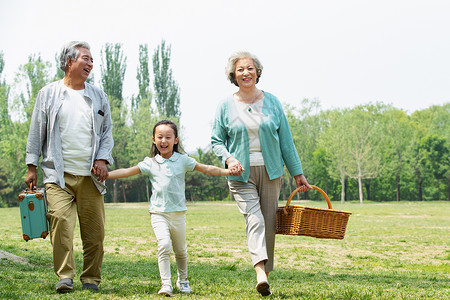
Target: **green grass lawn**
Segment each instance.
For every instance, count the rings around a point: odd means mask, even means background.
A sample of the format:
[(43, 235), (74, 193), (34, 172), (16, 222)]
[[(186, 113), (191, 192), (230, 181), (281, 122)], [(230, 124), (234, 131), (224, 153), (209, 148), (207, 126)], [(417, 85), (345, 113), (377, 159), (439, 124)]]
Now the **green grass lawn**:
[[(272, 299), (450, 299), (450, 202), (353, 203), (341, 204), (333, 202), (333, 208), (352, 212), (349, 221), (345, 238), (341, 240), (318, 239), (307, 237), (277, 235), (275, 254), (275, 268), (269, 279), (273, 293)], [(106, 229), (105, 250), (100, 291), (97, 295), (81, 290), (79, 276), (82, 265), (81, 241), (77, 227), (75, 242), (75, 256), (78, 268), (75, 280), (75, 292), (63, 295), (56, 294), (55, 287), (57, 278), (53, 271), (50, 240), (37, 239), (27, 242), (22, 239), (19, 208), (0, 208), (0, 249), (27, 259), (28, 263), (24, 264), (8, 259), (0, 259), (0, 299), (56, 299), (137, 299), (160, 298), (157, 294), (160, 284), (157, 262), (157, 245), (151, 227), (146, 203), (106, 204)], [(194, 294), (181, 296), (175, 289), (177, 298), (210, 299), (261, 299), (255, 290), (256, 280), (247, 249), (244, 220), (233, 202), (199, 202), (188, 204), (187, 231), (189, 279)], [(302, 205), (325, 207), (324, 203), (302, 201)], [(173, 259), (172, 280), (176, 281), (176, 267)]]

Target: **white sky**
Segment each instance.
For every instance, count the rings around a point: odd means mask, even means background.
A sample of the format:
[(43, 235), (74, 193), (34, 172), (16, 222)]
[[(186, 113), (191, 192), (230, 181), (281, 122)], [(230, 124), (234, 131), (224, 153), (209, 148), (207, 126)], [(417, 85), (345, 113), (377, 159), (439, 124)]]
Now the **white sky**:
[[(228, 58), (235, 50), (247, 50), (257, 55), (265, 67), (258, 87), (276, 95), (281, 102), (299, 106), (302, 99), (306, 98), (319, 100), (323, 109), (347, 107), (378, 101), (410, 111), (450, 102), (450, 0), (380, 0), (376, 1), (356, 0), (318, 0), (314, 1), (294, 0), (249, 1), (229, 0), (125, 0), (82, 0), (74, 1), (52, 0), (0, 0), (0, 51), (4, 52), (6, 66), (2, 76), (11, 84), (20, 65), (25, 64), (30, 53), (38, 53), (54, 65), (54, 57), (64, 43), (71, 40), (84, 40), (90, 43), (95, 62), (94, 73), (96, 85), (100, 79), (100, 50), (105, 43), (121, 42), (128, 62), (124, 85), (124, 97), (137, 93), (136, 73), (139, 44), (148, 43), (150, 55), (163, 38), (172, 46), (172, 67), (174, 77), (181, 89), (182, 137), (186, 151), (192, 151), (199, 147), (203, 148), (209, 144), (212, 121), (219, 101), (237, 89), (226, 80), (224, 69)], [(149, 124), (150, 135), (153, 124)]]

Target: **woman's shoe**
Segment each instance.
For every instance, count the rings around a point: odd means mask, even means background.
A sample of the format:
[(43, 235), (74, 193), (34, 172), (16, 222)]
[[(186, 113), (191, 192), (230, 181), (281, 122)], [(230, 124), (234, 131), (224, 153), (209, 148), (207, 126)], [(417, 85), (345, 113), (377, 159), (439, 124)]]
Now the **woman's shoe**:
[(270, 289), (269, 283), (266, 281), (260, 281), (256, 286), (256, 290), (263, 296), (268, 296), (272, 294), (272, 293)]

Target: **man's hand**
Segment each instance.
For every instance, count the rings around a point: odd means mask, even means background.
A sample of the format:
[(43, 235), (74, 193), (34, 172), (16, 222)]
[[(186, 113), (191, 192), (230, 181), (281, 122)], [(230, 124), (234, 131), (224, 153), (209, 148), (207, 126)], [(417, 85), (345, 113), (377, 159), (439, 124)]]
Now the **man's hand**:
[(37, 177), (36, 166), (32, 165), (28, 165), (28, 172), (27, 176), (25, 180), (26, 185), (31, 189), (35, 189), (37, 186)]
[(96, 160), (95, 162), (94, 160), (93, 171), (92, 169), (93, 174), (97, 177), (97, 179), (101, 182), (105, 181), (108, 177), (108, 171), (106, 165), (106, 161), (104, 160)]

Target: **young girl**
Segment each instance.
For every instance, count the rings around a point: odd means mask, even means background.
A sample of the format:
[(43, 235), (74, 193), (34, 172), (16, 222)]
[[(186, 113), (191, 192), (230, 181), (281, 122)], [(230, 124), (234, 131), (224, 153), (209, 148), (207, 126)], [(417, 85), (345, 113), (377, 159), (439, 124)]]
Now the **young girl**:
[(141, 173), (149, 176), (152, 186), (152, 195), (150, 201), (151, 222), (158, 244), (158, 264), (163, 287), (157, 293), (161, 295), (172, 296), (173, 290), (171, 282), (170, 260), (171, 240), (175, 255), (178, 272), (177, 286), (181, 293), (192, 293), (187, 276), (186, 224), (185, 214), (186, 210), (185, 197), (185, 172), (195, 170), (208, 175), (223, 176), (238, 176), (242, 173), (243, 169), (231, 172), (229, 170), (199, 163), (194, 159), (179, 153), (178, 148), (178, 132), (176, 124), (171, 121), (164, 120), (157, 123), (153, 129), (153, 142), (151, 152), (152, 157), (147, 157), (135, 167), (114, 170), (109, 173), (109, 179), (114, 179), (127, 177)]

